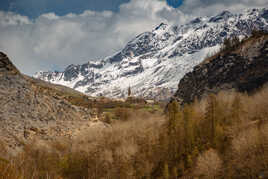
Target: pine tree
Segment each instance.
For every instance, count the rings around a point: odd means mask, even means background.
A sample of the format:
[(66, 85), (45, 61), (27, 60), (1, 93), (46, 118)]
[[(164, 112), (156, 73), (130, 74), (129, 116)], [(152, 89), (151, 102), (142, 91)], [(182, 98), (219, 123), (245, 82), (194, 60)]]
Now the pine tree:
[(169, 179), (169, 168), (167, 163), (165, 163), (163, 169), (163, 175), (164, 179)]
[(184, 130), (184, 149), (186, 154), (187, 154), (191, 153), (193, 149), (194, 139), (193, 131), (193, 127), (191, 119), (193, 115), (193, 111), (191, 107), (187, 105), (184, 106), (183, 114)]
[(179, 106), (177, 101), (174, 101), (168, 105), (168, 134), (171, 135), (173, 134), (171, 133), (175, 133), (176, 129), (177, 121), (179, 110)]
[(132, 96), (131, 95), (131, 89), (129, 85), (128, 92), (128, 97)]
[(240, 121), (241, 116), (240, 118), (240, 116), (242, 112), (242, 105), (241, 98), (239, 94), (236, 94), (233, 101), (232, 105), (231, 114), (231, 120), (232, 120), (231, 122), (239, 123)]
[(188, 168), (192, 167), (193, 164), (192, 157), (189, 153), (186, 158), (186, 167), (188, 167)]
[(239, 38), (236, 36), (232, 38), (232, 47), (238, 48), (237, 47), (239, 46), (240, 42)]
[(223, 47), (223, 49), (229, 51), (227, 50), (231, 50), (232, 47), (231, 40), (227, 38), (224, 40)]
[(216, 96), (214, 95), (210, 95), (208, 98), (208, 103), (206, 108), (205, 117), (208, 123), (209, 131), (209, 137), (210, 143), (214, 148), (216, 144), (216, 113), (216, 109), (217, 105)]
[(172, 178), (177, 179), (178, 177), (178, 170), (176, 166), (172, 168)]
[(178, 144), (180, 140), (182, 140), (180, 132), (183, 130), (179, 129), (183, 126), (179, 123), (181, 123), (181, 115), (179, 110), (179, 106), (177, 101), (173, 101), (172, 103), (168, 105), (168, 124), (167, 128), (168, 142), (169, 140), (168, 146), (169, 160), (174, 160), (180, 156), (181, 152), (182, 151), (178, 148), (180, 147)]

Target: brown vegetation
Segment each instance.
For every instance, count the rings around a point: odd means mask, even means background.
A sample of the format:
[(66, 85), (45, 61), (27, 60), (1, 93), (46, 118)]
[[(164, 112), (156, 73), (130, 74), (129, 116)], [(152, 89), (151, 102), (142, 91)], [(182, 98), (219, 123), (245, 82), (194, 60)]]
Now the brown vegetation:
[(222, 161), (216, 151), (212, 149), (210, 149), (199, 155), (197, 159), (196, 170), (195, 172), (197, 176), (201, 176), (205, 178), (216, 178), (219, 174), (219, 172), (222, 168)]
[[(176, 102), (169, 104), (167, 117), (138, 110), (130, 112), (126, 122), (118, 122), (102, 129), (97, 128), (82, 132), (81, 136), (71, 140), (69, 139), (47, 143), (42, 143), (37, 141), (25, 146), (23, 151), (15, 156), (7, 156), (5, 152), (0, 154), (0, 178), (6, 179), (21, 178), (67, 178), (71, 179), (90, 178), (166, 178), (191, 178), (195, 177), (202, 178), (250, 178), (267, 177), (268, 163), (268, 88), (265, 88), (252, 96), (233, 92), (222, 92), (217, 95), (210, 95), (205, 99), (180, 108)], [(124, 114), (126, 109), (116, 108), (118, 115)], [(105, 119), (109, 121), (113, 117), (109, 116)], [(0, 145), (3, 149), (5, 145)]]

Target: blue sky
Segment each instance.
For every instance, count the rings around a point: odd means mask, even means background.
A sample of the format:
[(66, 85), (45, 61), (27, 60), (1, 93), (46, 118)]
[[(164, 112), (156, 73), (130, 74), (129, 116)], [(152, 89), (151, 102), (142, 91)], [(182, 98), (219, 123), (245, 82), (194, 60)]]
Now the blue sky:
[[(16, 12), (16, 13), (27, 16), (31, 18), (35, 18), (39, 16), (44, 13), (53, 12), (57, 15), (61, 16), (65, 15), (69, 13), (74, 13), (79, 14), (86, 10), (99, 11), (109, 10), (115, 12), (119, 11), (119, 6), (124, 3), (127, 3), (131, 0), (4, 0), (4, 2), (1, 2), (0, 10)], [(167, 0), (168, 5), (177, 8), (182, 4), (182, 0)]]
[(1, 9), (7, 11), (12, 11), (24, 15), (31, 17), (36, 17), (42, 14), (50, 12), (54, 12), (56, 14), (61, 16), (72, 12), (73, 13), (81, 13), (86, 10), (90, 10), (99, 11), (108, 10), (117, 11), (120, 4), (130, 1), (128, 0), (7, 0), (1, 4)]
[(175, 8), (177, 8), (181, 6), (183, 2), (182, 0), (167, 0), (167, 4)]

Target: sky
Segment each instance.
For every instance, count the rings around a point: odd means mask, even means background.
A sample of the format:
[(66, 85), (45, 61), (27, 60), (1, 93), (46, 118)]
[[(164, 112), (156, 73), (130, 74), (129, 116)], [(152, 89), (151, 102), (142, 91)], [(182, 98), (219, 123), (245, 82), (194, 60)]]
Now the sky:
[(224, 10), (228, 10), (232, 12), (239, 12), (247, 8), (264, 7), (268, 7), (268, 0), (161, 0), (0, 0), (0, 50), (8, 55), (14, 64), (25, 74), (32, 75), (37, 71), (62, 70), (67, 66), (71, 64), (82, 64), (92, 60), (98, 60), (114, 54), (118, 51), (123, 48), (125, 44), (139, 34), (153, 29), (158, 25), (163, 22), (170, 24), (183, 24), (198, 16), (212, 16)]

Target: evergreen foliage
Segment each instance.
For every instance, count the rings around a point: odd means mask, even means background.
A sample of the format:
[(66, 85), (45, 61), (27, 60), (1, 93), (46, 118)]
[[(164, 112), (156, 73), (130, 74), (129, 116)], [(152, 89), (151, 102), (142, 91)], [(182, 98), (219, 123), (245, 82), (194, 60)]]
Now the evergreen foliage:
[(223, 43), (222, 50), (223, 51), (231, 51), (237, 48), (240, 44), (241, 43), (238, 37), (237, 36), (230, 38), (226, 38)]
[(129, 85), (128, 92), (128, 97), (132, 96), (131, 95), (131, 89)]

